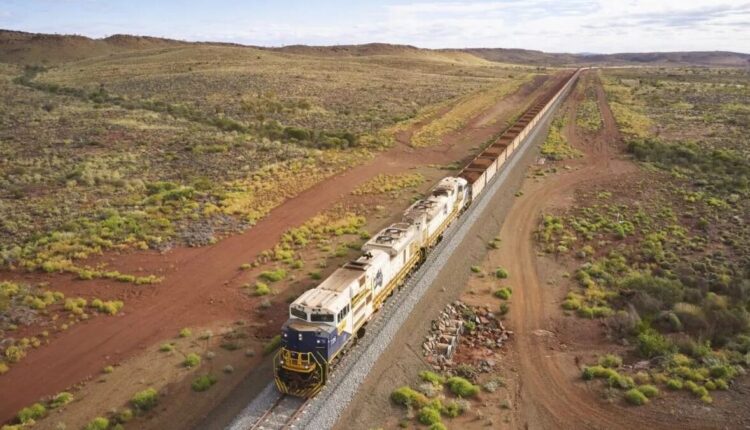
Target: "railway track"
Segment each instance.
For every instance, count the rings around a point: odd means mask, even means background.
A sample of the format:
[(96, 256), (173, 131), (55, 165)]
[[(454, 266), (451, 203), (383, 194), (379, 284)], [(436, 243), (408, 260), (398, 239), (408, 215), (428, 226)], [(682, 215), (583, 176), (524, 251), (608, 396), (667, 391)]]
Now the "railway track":
[[(491, 198), (498, 190), (523, 153), (527, 151), (529, 144), (512, 153), (505, 168), (495, 176), (477, 203), (472, 205), (462, 217), (445, 231), (444, 238), (428, 256), (424, 264), (412, 274), (402, 289), (397, 289), (367, 326), (365, 336), (356, 343), (332, 370), (327, 384), (314, 399), (302, 399), (277, 393), (274, 383), (269, 384), (257, 398), (241, 412), (235, 420), (226, 430), (304, 428), (327, 429), (333, 427), (338, 417), (354, 396), (358, 387), (408, 315), (428, 288), (436, 281), (435, 275), (455, 248), (466, 236), (470, 227), (485, 210)], [(560, 104), (562, 97), (553, 103), (553, 108), (544, 114), (542, 119), (522, 141), (525, 142), (536, 139), (540, 129), (544, 129), (556, 107)]]
[(309, 399), (305, 399), (287, 395), (277, 392), (274, 385), (270, 384), (243, 412), (226, 430), (277, 430), (297, 428), (294, 424), (307, 403)]
[(259, 417), (257, 421), (250, 426), (248, 430), (279, 430), (291, 428), (296, 417), (302, 411), (307, 399), (304, 399), (292, 396), (280, 394), (278, 399), (274, 403), (271, 408), (266, 411)]

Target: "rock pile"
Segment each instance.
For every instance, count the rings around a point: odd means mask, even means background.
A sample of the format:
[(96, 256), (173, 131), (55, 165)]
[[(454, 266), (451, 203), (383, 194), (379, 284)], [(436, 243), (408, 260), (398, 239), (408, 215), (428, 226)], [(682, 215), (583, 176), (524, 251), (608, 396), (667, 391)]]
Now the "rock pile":
[(423, 344), (423, 353), (427, 361), (437, 370), (441, 370), (453, 364), (451, 359), (464, 331), (464, 324), (461, 310), (467, 306), (458, 301), (446, 306), (437, 319), (432, 321), (432, 326), (431, 330)]
[[(498, 349), (508, 340), (513, 333), (505, 329), (503, 324), (488, 307), (472, 307), (458, 301), (445, 307), (436, 320), (432, 321), (432, 328), (423, 345), (423, 353), (427, 361), (436, 370), (444, 371), (452, 368), (454, 364), (452, 358), (459, 345), (466, 349), (474, 351), (485, 348), (491, 351)], [(491, 371), (495, 364), (494, 359), (481, 359), (476, 370), (483, 373)]]
[(471, 349), (477, 349), (483, 347), (490, 349), (499, 349), (503, 344), (513, 333), (505, 329), (503, 324), (488, 307), (476, 307), (471, 309), (473, 312), (473, 317), (469, 317), (474, 324), (474, 330), (468, 330), (462, 344)]

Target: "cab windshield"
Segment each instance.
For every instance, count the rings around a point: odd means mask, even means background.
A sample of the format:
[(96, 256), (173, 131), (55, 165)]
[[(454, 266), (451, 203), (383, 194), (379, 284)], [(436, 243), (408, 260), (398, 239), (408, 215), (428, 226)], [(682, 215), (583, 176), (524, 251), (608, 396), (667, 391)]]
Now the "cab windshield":
[(311, 321), (316, 322), (333, 322), (335, 317), (331, 314), (312, 313), (314, 314), (311, 314)]

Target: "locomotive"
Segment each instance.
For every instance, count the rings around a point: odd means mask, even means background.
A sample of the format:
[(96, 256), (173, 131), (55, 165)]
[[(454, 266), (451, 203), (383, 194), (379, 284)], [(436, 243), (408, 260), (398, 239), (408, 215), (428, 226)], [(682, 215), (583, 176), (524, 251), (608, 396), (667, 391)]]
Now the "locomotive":
[(289, 318), (282, 327), (281, 347), (274, 360), (275, 382), (280, 392), (302, 397), (312, 397), (324, 386), (331, 365), (354, 339), (363, 335), (365, 325), (397, 287), (402, 286), (410, 273), (423, 261), (428, 250), (437, 243), (446, 229), (470, 202), (468, 182), (463, 178), (446, 177), (433, 187), (426, 198), (416, 201), (404, 212), (402, 220), (383, 229), (362, 246), (362, 255), (336, 270), (318, 286), (305, 292), (291, 304)]
[(409, 274), (417, 268), (448, 227), (479, 195), (499, 171), (501, 167), (546, 113), (575, 83), (582, 69), (578, 69), (561, 79), (528, 107), (524, 113), (493, 143), (486, 148), (455, 177), (444, 177), (430, 190), (426, 198), (416, 201), (404, 213), (400, 222), (391, 225), (379, 232), (363, 245), (361, 256), (336, 270), (318, 286), (305, 292), (290, 305), (289, 318), (282, 327), (281, 347), (274, 358), (274, 370), (275, 384), (280, 392), (301, 397), (312, 397), (324, 387), (330, 370), (354, 339), (363, 335), (365, 326), (396, 288), (404, 284)]

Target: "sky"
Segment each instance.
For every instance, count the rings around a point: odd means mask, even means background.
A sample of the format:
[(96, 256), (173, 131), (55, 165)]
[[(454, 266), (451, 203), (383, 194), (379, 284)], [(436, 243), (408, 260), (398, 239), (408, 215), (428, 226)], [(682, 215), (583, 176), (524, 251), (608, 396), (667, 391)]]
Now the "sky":
[(0, 28), (33, 32), (83, 35), (97, 38), (119, 33), (145, 35), (195, 41), (232, 42), (251, 45), (278, 46), (294, 44), (325, 45), (379, 42), (411, 45), (427, 48), (493, 47), (535, 49), (551, 52), (598, 53), (663, 51), (726, 50), (749, 53), (750, 49), (750, 0), (542, 0), (464, 1), (348, 0), (315, 1), (189, 0), (0, 0)]

